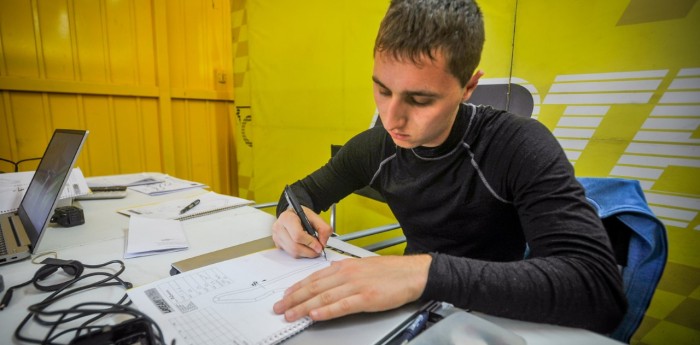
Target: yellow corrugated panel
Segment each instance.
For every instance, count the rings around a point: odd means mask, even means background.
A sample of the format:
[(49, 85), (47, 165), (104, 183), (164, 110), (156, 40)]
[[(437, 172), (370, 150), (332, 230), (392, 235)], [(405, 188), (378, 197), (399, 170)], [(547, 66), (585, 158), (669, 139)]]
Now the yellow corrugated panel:
[[(232, 103), (230, 16), (229, 2), (224, 0), (154, 1), (126, 0), (117, 1), (75, 0), (68, 1), (4, 0), (0, 2), (0, 81), (0, 93), (2, 97), (0, 157), (15, 160), (40, 156), (54, 129), (59, 127), (84, 128), (91, 132), (79, 164), (87, 176), (145, 171), (162, 171), (183, 178), (201, 181), (220, 192), (229, 193), (235, 185), (235, 156), (230, 154)], [(177, 102), (188, 105), (180, 110), (171, 111), (172, 104)]]
[(44, 75), (47, 79), (71, 80), (75, 79), (74, 60), (71, 41), (72, 41), (68, 15), (67, 2), (61, 1), (38, 1), (36, 14), (38, 18), (39, 33), (41, 59), (43, 63)]
[(109, 174), (122, 173), (117, 160), (116, 136), (110, 109), (110, 103), (107, 96), (81, 96), (86, 127), (91, 132), (85, 149), (90, 158), (90, 164), (88, 168), (83, 168), (85, 174), (92, 175), (105, 175)]
[(103, 24), (108, 35), (102, 36), (106, 39), (110, 57), (108, 69), (110, 78), (109, 81), (116, 84), (138, 84), (138, 61), (135, 49), (135, 40), (134, 19), (131, 10), (131, 1), (106, 1), (103, 14), (104, 18)]
[(52, 126), (48, 120), (45, 109), (46, 105), (42, 96), (31, 93), (18, 92), (9, 94), (9, 103), (10, 112), (8, 115), (12, 117), (17, 140), (16, 145), (16, 156), (10, 159), (17, 161), (24, 159), (36, 157), (41, 157), (52, 131), (51, 130)]
[(103, 1), (81, 0), (83, 1), (74, 1), (72, 19), (74, 23), (75, 32), (74, 36), (76, 40), (75, 49), (79, 58), (77, 62), (80, 80), (92, 82), (104, 82), (108, 81), (107, 68), (108, 53), (104, 38), (102, 9)]
[(229, 131), (230, 108), (226, 103), (194, 100), (178, 100), (173, 102), (173, 123), (175, 138), (175, 150), (179, 159), (176, 168), (177, 175), (188, 176), (197, 181), (210, 181), (210, 187), (215, 190), (226, 191), (230, 188), (230, 172), (229, 160), (232, 159), (229, 148), (232, 138)]
[(13, 0), (11, 1), (0, 1), (0, 32), (2, 35), (2, 45), (3, 53), (1, 66), (3, 75), (7, 75), (27, 77), (39, 77), (39, 61), (35, 44), (34, 27), (34, 17), (30, 1), (22, 0)]

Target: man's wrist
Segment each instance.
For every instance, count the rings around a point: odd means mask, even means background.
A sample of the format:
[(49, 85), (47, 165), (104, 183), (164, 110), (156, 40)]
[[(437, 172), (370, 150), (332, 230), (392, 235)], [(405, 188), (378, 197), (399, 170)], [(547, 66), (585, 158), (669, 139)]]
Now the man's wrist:
[(415, 268), (414, 280), (412, 286), (414, 287), (416, 294), (415, 293), (416, 299), (420, 298), (423, 294), (427, 286), (430, 267), (433, 259), (431, 255), (427, 254), (420, 254), (416, 255), (411, 255), (412, 263), (411, 261), (410, 265)]

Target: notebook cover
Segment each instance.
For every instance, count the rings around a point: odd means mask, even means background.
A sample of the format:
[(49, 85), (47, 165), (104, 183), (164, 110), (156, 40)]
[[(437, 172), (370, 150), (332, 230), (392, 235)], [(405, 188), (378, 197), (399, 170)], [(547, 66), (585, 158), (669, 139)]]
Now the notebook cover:
[(274, 248), (275, 244), (270, 236), (226, 248), (215, 251), (172, 263), (171, 275), (192, 270), (201, 267), (234, 258), (268, 249)]

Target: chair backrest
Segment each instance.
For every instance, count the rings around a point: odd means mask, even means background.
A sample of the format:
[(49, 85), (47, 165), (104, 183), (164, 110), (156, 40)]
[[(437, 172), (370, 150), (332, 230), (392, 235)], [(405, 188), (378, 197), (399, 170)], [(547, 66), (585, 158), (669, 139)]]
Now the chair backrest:
[(524, 116), (531, 117), (534, 109), (534, 101), (532, 95), (527, 88), (521, 85), (511, 84), (479, 84), (467, 102), (478, 105), (489, 105), (496, 109), (505, 110), (515, 114)]
[(639, 326), (650, 303), (653, 295), (662, 275), (668, 255), (668, 247), (665, 227), (648, 206), (642, 190), (638, 181), (614, 178), (579, 178), (586, 192), (587, 199), (597, 210), (609, 234), (618, 263), (621, 267), (625, 292), (628, 302), (628, 309), (621, 323), (610, 336), (615, 339), (628, 343), (630, 339)]
[[(529, 90), (523, 86), (518, 84), (486, 84), (482, 85), (478, 85), (467, 102), (477, 105), (489, 105), (496, 109), (505, 110), (514, 114), (531, 117), (534, 109), (534, 100)], [(377, 111), (376, 110), (369, 128), (383, 125)]]

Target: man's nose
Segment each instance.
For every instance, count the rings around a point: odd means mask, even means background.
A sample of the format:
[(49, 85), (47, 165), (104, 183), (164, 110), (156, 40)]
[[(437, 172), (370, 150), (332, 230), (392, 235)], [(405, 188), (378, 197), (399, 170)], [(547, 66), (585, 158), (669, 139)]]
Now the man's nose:
[(390, 99), (387, 103), (381, 118), (385, 129), (390, 130), (400, 128), (405, 124), (406, 119), (405, 112), (406, 110), (403, 103), (398, 99)]

